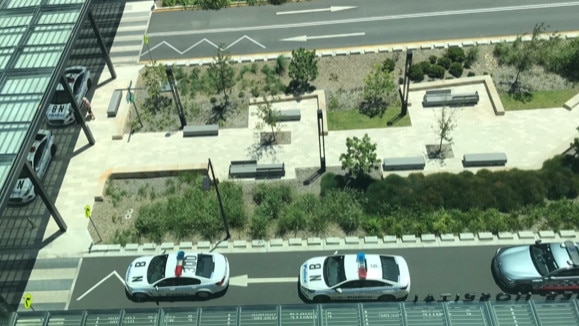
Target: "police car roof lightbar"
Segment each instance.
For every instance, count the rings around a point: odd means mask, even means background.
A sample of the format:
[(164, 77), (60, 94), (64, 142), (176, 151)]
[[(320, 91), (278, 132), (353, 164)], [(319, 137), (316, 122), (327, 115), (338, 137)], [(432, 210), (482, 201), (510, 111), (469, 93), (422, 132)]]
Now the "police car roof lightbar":
[(175, 275), (176, 277), (180, 277), (182, 274), (184, 262), (184, 258), (185, 254), (184, 251), (178, 251), (177, 256), (177, 262), (175, 270)]
[(358, 253), (356, 257), (356, 261), (358, 265), (358, 275), (360, 279), (365, 279), (367, 275), (366, 262), (365, 264), (366, 259), (365, 257), (365, 253), (361, 252), (359, 253)]

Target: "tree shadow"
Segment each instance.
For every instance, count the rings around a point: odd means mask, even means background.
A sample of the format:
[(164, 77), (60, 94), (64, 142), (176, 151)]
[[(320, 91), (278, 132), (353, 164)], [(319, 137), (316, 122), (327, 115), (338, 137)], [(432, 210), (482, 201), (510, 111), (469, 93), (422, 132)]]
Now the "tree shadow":
[(387, 108), (388, 104), (387, 102), (381, 101), (373, 103), (372, 103), (366, 101), (362, 101), (364, 102), (360, 103), (359, 110), (360, 113), (369, 117), (370, 118), (378, 117), (382, 118)]
[(214, 104), (210, 111), (207, 123), (210, 124), (217, 124), (221, 121), (226, 121), (228, 117), (226, 117), (228, 113), (232, 107), (232, 103), (229, 101), (225, 101), (223, 102)]
[(532, 101), (533, 97), (533, 95), (530, 90), (530, 89), (524, 86), (519, 82), (512, 82), (507, 93), (510, 97), (516, 101), (520, 102), (525, 103)]
[(295, 97), (300, 97), (307, 93), (315, 92), (316, 88), (316, 87), (308, 83), (301, 83), (297, 81), (293, 80), (292, 79), (286, 89), (285, 95), (292, 95)]
[(276, 155), (277, 153), (275, 142), (268, 142), (264, 143), (258, 142), (249, 146), (246, 150), (249, 157), (253, 160), (258, 161), (266, 156), (273, 157), (274, 161), (277, 161)]

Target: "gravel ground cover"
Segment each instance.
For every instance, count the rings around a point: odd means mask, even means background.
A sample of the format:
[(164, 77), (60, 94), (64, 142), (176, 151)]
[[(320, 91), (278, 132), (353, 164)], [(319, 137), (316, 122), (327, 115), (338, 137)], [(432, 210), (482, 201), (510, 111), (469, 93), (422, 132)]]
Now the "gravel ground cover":
[[(103, 239), (103, 243), (113, 243), (115, 238), (115, 231), (130, 230), (139, 207), (156, 200), (169, 193), (174, 193), (188, 184), (179, 181), (179, 177), (161, 177), (159, 178), (110, 180), (105, 195), (105, 201), (95, 203), (92, 217)], [(388, 57), (397, 61), (393, 73), (396, 81), (403, 74), (405, 53), (377, 53), (364, 55), (326, 57), (318, 59), (319, 74), (313, 85), (318, 89), (326, 91), (327, 103), (334, 102), (331, 110), (356, 110), (362, 98), (364, 78), (370, 71), (373, 65), (382, 63)], [(261, 63), (234, 64), (237, 77), (242, 69), (246, 71), (233, 89), (231, 97), (234, 106), (224, 114), (224, 121), (220, 122), (220, 128), (242, 128), (248, 126), (248, 107), (253, 87), (263, 87), (265, 75), (263, 66), (275, 67), (273, 62)], [(464, 69), (463, 78), (470, 71), (476, 75), (491, 74), (499, 91), (507, 91), (516, 74), (515, 68), (499, 66), (492, 53), (493, 46), (479, 46), (478, 60), (468, 69)], [(204, 124), (214, 118), (214, 111), (211, 96), (200, 94), (194, 97), (182, 94), (181, 99), (184, 105), (189, 124)], [(571, 88), (575, 86), (557, 75), (545, 72), (542, 67), (536, 67), (522, 74), (521, 80), (532, 90), (554, 90)], [(170, 108), (164, 112), (154, 114), (142, 112), (145, 127), (138, 132), (157, 131), (174, 131), (180, 125), (174, 108)], [(306, 187), (302, 182), (315, 173), (317, 168), (297, 169), (297, 179), (285, 181), (293, 185), (297, 192), (311, 192), (319, 195), (319, 178)], [(414, 51), (413, 63), (418, 63), (426, 60), (433, 55), (439, 57), (445, 52), (441, 49)], [(251, 202), (251, 194), (256, 182), (242, 181), (246, 202)], [(332, 226), (322, 236), (344, 236), (338, 227)], [(137, 105), (141, 107), (147, 95), (143, 89), (136, 92)], [(235, 239), (246, 239), (248, 234), (244, 230), (231, 232)], [(343, 173), (340, 167), (329, 167), (327, 171), (339, 174)], [(99, 239), (93, 227), (89, 225), (89, 230), (96, 243)], [(279, 78), (280, 83), (287, 85), (290, 81), (286, 74)], [(185, 67), (180, 73), (189, 75), (194, 68)], [(204, 74), (207, 67), (197, 67), (199, 74)], [(306, 232), (291, 235), (306, 237), (311, 235)], [(138, 80), (137, 87), (142, 87), (142, 80)], [(175, 241), (168, 236), (163, 241)], [(193, 237), (189, 241), (202, 240)], [(375, 177), (379, 177), (378, 169)], [(273, 229), (269, 233), (273, 235)]]

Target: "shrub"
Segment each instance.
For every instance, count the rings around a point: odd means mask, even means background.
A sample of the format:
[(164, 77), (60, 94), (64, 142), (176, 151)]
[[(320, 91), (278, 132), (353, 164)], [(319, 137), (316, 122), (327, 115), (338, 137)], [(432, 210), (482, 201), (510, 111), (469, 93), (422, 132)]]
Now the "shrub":
[(478, 60), (479, 52), (479, 48), (477, 47), (471, 47), (467, 52), (464, 61), (464, 66), (465, 68), (469, 68)]
[(472, 77), (476, 75), (475, 72), (471, 71), (470, 70), (467, 74), (467, 77)]
[(456, 62), (461, 63), (463, 62), (465, 58), (465, 54), (463, 48), (459, 47), (448, 47), (445, 53), (445, 57), (449, 58), (452, 62)]
[(458, 63), (459, 62), (455, 62), (451, 64), (449, 68), (449, 73), (453, 76), (457, 78), (461, 77), (461, 76), (463, 72), (463, 68), (462, 64)]
[(430, 64), (436, 64), (437, 60), (437, 57), (434, 55), (432, 55), (428, 57)]
[(321, 203), (321, 215), (325, 217), (326, 219), (335, 221), (342, 229), (345, 232), (349, 234), (358, 229), (360, 225), (363, 215), (363, 208), (357, 200), (359, 193), (351, 190), (344, 191), (331, 191), (324, 197)]
[(286, 207), (283, 211), (278, 221), (277, 226), (277, 232), (281, 235), (291, 232), (295, 233), (303, 229), (307, 222), (308, 218), (306, 214), (301, 208), (294, 204)]
[(377, 236), (379, 237), (383, 235), (382, 226), (382, 221), (380, 218), (376, 217), (367, 217), (363, 219), (362, 224), (362, 229), (369, 235), (373, 236)]
[(144, 236), (157, 243), (160, 243), (162, 238), (166, 231), (165, 224), (164, 214), (162, 205), (149, 204), (151, 205), (144, 206), (139, 209), (134, 225), (137, 232), (137, 236), (141, 237)]
[(409, 78), (414, 82), (420, 82), (424, 80), (424, 73), (421, 66), (417, 65), (412, 65), (409, 70)]
[(344, 188), (345, 184), (345, 179), (343, 175), (337, 175), (333, 173), (329, 172), (323, 175), (320, 184), (320, 195), (323, 196), (329, 192), (333, 190), (339, 190)]
[(267, 235), (267, 231), (269, 220), (268, 218), (263, 216), (257, 215), (256, 215), (252, 218), (250, 226), (250, 236), (254, 239), (258, 239), (265, 240)]
[(243, 228), (247, 222), (248, 218), (243, 199), (243, 193), (242, 189), (240, 185), (232, 182), (225, 181), (219, 185), (220, 193), (222, 197), (223, 207), (228, 220), (229, 226), (236, 228)]
[(286, 0), (268, 0), (269, 3), (273, 5), (279, 5), (284, 3), (288, 1)]
[(431, 78), (436, 78), (440, 79), (444, 78), (445, 73), (445, 69), (442, 66), (438, 65), (431, 65), (429, 70), (428, 72), (428, 76)]
[(450, 66), (452, 62), (448, 57), (440, 57), (437, 62), (437, 64), (443, 67), (445, 68), (443, 69), (449, 69)]
[(382, 64), (382, 70), (385, 71), (392, 72), (395, 68), (396, 62), (392, 59), (388, 58), (384, 60)]

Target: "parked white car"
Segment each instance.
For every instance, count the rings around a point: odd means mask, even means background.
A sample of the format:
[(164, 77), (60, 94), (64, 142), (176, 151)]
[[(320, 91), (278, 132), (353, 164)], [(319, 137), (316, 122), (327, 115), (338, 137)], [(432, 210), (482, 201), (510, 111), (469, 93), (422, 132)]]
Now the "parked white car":
[[(52, 126), (68, 126), (76, 121), (69, 98), (63, 86), (59, 83), (56, 88), (56, 90), (46, 112), (47, 119), (47, 123)], [(85, 66), (73, 66), (65, 69), (64, 75), (69, 85), (73, 92), (74, 97), (78, 105), (80, 106), (82, 102), (82, 98), (85, 97), (92, 85), (92, 82), (90, 78), (90, 72)]]
[(180, 251), (176, 253), (153, 256), (145, 256), (135, 259), (128, 267), (125, 278), (126, 290), (130, 297), (135, 301), (143, 301), (151, 298), (181, 296), (195, 296), (201, 299), (207, 299), (225, 292), (228, 288), (230, 273), (228, 259), (219, 253), (187, 253)]
[(307, 301), (320, 302), (327, 302), (335, 300), (348, 300), (352, 301), (365, 300), (377, 300), (384, 301), (405, 300), (410, 290), (410, 278), (408, 266), (404, 258), (399, 256), (358, 253), (354, 254), (337, 255), (311, 258), (301, 266), (299, 274), (299, 291)]
[[(52, 133), (48, 130), (40, 129), (37, 134), (34, 142), (31, 148), (27, 158), (31, 166), (35, 171), (38, 177), (42, 179), (45, 175), (52, 159), (56, 153), (56, 146), (54, 142)], [(36, 194), (34, 186), (31, 180), (22, 172), (12, 192), (8, 203), (13, 205), (29, 203), (36, 198)]]

